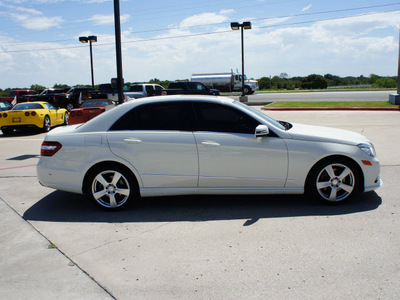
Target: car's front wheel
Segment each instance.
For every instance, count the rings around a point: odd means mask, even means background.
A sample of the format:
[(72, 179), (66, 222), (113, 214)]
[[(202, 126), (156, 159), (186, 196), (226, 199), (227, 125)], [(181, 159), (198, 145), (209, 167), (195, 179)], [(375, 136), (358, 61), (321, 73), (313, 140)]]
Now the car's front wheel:
[(326, 203), (336, 204), (345, 202), (358, 191), (358, 186), (359, 174), (357, 169), (353, 162), (345, 159), (338, 159), (332, 158), (318, 163), (312, 170), (307, 181), (307, 191), (315, 198), (321, 200)]
[(110, 210), (118, 209), (124, 206), (133, 198), (138, 195), (137, 184), (130, 172), (123, 167), (117, 165), (113, 167), (112, 165), (99, 167), (97, 168), (90, 173), (85, 187), (86, 193), (96, 204), (105, 209)]

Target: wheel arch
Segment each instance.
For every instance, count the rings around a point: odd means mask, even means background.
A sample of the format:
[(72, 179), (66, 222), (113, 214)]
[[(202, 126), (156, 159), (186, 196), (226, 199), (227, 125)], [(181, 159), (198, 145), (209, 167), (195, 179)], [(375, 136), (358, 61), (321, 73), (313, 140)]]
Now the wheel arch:
[(358, 184), (358, 192), (363, 192), (364, 190), (364, 174), (361, 167), (360, 166), (354, 159), (348, 156), (342, 155), (330, 155), (321, 159), (314, 163), (314, 165), (310, 169), (306, 177), (305, 186), (305, 191), (308, 192), (310, 185), (310, 178), (314, 171), (318, 168), (323, 164), (328, 162), (332, 160), (337, 160), (337, 162), (346, 162), (348, 163), (355, 168), (355, 170), (357, 173), (356, 179)]
[(82, 191), (85, 195), (88, 191), (87, 190), (88, 182), (92, 173), (93, 172), (97, 169), (107, 167), (109, 166), (112, 167), (118, 166), (124, 169), (131, 175), (135, 182), (134, 183), (138, 189), (139, 194), (140, 192), (140, 187), (138, 179), (134, 172), (128, 167), (125, 165), (119, 162), (115, 161), (103, 161), (95, 164), (88, 169), (83, 179), (82, 186)]

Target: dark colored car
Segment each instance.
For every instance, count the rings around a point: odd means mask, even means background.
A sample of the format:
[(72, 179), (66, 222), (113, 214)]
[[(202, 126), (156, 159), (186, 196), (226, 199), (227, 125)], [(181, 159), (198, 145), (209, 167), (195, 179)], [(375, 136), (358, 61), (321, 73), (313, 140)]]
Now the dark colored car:
[(13, 106), (7, 101), (0, 101), (0, 111), (4, 111), (11, 110)]

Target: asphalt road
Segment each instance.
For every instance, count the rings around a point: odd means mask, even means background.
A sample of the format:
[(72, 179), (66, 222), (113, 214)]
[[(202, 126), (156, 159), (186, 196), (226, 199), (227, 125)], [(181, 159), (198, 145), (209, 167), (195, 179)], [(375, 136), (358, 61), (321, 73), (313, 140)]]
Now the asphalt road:
[[(375, 192), (364, 194), (346, 205), (325, 207), (303, 196), (206, 196), (147, 198), (128, 210), (112, 213), (99, 210), (82, 196), (48, 189), (38, 185), (35, 170), (39, 150), (44, 134), (24, 134), (11, 137), (0, 136), (0, 226), (0, 298), (5, 299), (101, 299), (239, 299), (400, 299), (400, 225), (399, 186), (400, 162), (398, 140), (400, 136), (400, 123), (399, 112), (267, 112), (274, 118), (295, 122), (326, 125), (361, 132), (374, 142), (382, 165), (383, 186)], [(58, 249), (48, 249), (49, 244), (55, 245)]]
[[(330, 102), (345, 101), (389, 101), (389, 95), (397, 92), (394, 90), (392, 91), (337, 91), (315, 92), (303, 92), (281, 93), (271, 93), (255, 94), (248, 96), (249, 102), (263, 102), (286, 101), (326, 101)], [(240, 97), (235, 97), (233, 98), (237, 99)]]

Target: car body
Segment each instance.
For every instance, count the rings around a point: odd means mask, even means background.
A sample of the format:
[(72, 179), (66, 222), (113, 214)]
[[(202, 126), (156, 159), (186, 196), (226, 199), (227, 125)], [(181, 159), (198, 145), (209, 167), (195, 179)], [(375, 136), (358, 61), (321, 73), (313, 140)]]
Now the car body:
[(63, 124), (68, 124), (68, 112), (64, 109), (58, 109), (46, 102), (26, 102), (24, 103), (19, 103), (10, 110), (1, 112), (0, 115), (0, 128), (4, 134), (12, 134), (15, 129), (21, 129), (29, 127), (39, 128), (45, 131), (49, 131), (52, 127)]
[(165, 90), (161, 85), (155, 84), (135, 84), (131, 86), (130, 87), (128, 92), (124, 92), (125, 97), (134, 98), (140, 98), (154, 96), (166, 95), (167, 94)]
[(116, 105), (113, 100), (105, 99), (98, 99), (94, 100), (86, 100), (81, 104), (80, 108), (72, 109), (69, 114), (69, 124), (71, 125), (75, 124), (84, 123), (102, 113), (106, 111), (115, 107)]
[(11, 110), (13, 106), (12, 105), (10, 102), (6, 101), (0, 101), (0, 111), (2, 111)]
[(99, 205), (107, 209), (115, 209), (138, 197), (197, 194), (301, 194), (307, 191), (314, 197), (327, 202), (341, 203), (357, 192), (374, 190), (381, 185), (379, 160), (375, 157), (373, 144), (360, 134), (344, 130), (277, 121), (257, 110), (230, 98), (211, 96), (176, 95), (147, 98), (125, 103), (81, 125), (74, 125), (56, 129), (47, 134), (43, 143), (37, 170), (38, 179), (42, 185), (74, 193), (85, 193)]

